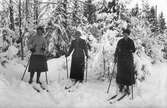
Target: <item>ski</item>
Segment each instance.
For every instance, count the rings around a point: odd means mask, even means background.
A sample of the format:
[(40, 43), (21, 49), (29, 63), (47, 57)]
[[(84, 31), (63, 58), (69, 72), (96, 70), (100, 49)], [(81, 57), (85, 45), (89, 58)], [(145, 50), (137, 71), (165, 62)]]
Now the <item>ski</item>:
[(77, 82), (75, 82), (75, 83), (69, 86), (65, 86), (65, 90), (69, 89), (76, 85)]
[(42, 84), (39, 84), (39, 86), (37, 86), (38, 84), (37, 85), (31, 84), (30, 84), (34, 90), (38, 92), (39, 94), (42, 90), (43, 91), (49, 92), (49, 90), (45, 88)]
[(70, 88), (72, 89), (68, 89), (69, 94), (71, 92), (73, 92), (77, 89), (78, 89), (81, 84), (82, 83), (78, 82), (72, 87)]
[(120, 97), (114, 101), (110, 101), (110, 104), (113, 104), (119, 101), (120, 101), (126, 97), (124, 96), (127, 96), (126, 92), (125, 94)]
[(74, 85), (72, 85), (68, 87), (66, 86), (65, 85), (65, 90), (72, 88)]
[(118, 95), (117, 94), (108, 99), (108, 101), (109, 101), (117, 97)]
[(46, 90), (44, 91), (49, 92), (49, 90), (41, 84), (40, 83), (40, 88), (41, 86), (42, 90)]
[(33, 89), (39, 93), (42, 91), (36, 88), (37, 87), (32, 86)]
[(122, 100), (126, 95), (127, 97), (127, 94), (124, 94), (124, 95), (117, 99), (117, 101), (118, 101)]

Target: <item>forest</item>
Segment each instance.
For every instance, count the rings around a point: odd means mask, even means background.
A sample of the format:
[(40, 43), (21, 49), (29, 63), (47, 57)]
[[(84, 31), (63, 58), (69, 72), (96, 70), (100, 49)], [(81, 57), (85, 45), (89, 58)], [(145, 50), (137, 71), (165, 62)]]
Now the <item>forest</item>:
[[(15, 92), (16, 88), (28, 92), (33, 97), (33, 92), (29, 92), (23, 88), (31, 89), (25, 84), (21, 83), (20, 79), (27, 65), (31, 53), (28, 49), (27, 42), (31, 36), (35, 36), (37, 27), (42, 26), (44, 29), (43, 34), (48, 43), (47, 54), (49, 70), (48, 73), (48, 77), (50, 84), (48, 85), (52, 93), (52, 98), (55, 96), (56, 92), (61, 92), (56, 99), (46, 98), (46, 108), (50, 108), (56, 105), (66, 107), (74, 101), (70, 101), (71, 97), (78, 99), (77, 95), (86, 103), (82, 106), (90, 107), (89, 100), (85, 100), (83, 99), (92, 97), (94, 100), (89, 99), (93, 102), (98, 100), (99, 104), (95, 102), (95, 106), (102, 105), (106, 106), (106, 102), (96, 99), (100, 98), (104, 99), (105, 95), (101, 93), (99, 98), (96, 94), (92, 96), (91, 94), (94, 88), (98, 89), (94, 81), (98, 84), (101, 84), (106, 87), (104, 83), (108, 82), (111, 76), (115, 77), (112, 72), (113, 67), (114, 55), (117, 43), (122, 36), (122, 30), (127, 28), (131, 30), (130, 38), (132, 38), (136, 47), (136, 51), (134, 55), (134, 60), (135, 68), (138, 74), (137, 77), (138, 86), (134, 91), (138, 97), (143, 93), (145, 97), (147, 92), (147, 87), (151, 87), (148, 90), (155, 89), (153, 80), (160, 78), (156, 81), (162, 80), (162, 84), (166, 84), (162, 73), (158, 75), (160, 69), (156, 64), (165, 64), (167, 60), (167, 28), (163, 11), (159, 13), (157, 11), (157, 5), (153, 6), (146, 0), (141, 0), (141, 5), (137, 4), (133, 7), (129, 7), (129, 4), (134, 0), (1, 0), (0, 3), (0, 68), (0, 76), (3, 80), (0, 79), (0, 84), (3, 87), (7, 87), (10, 85), (15, 88), (9, 88), (9, 93), (13, 93), (17, 96), (20, 96), (19, 93)], [(74, 39), (75, 31), (80, 31), (82, 35), (81, 38), (85, 39), (88, 46), (88, 51), (90, 56), (87, 69), (88, 73), (88, 83), (83, 84), (83, 87), (78, 89), (82, 94), (74, 94), (66, 99), (66, 104), (56, 101), (59, 101), (67, 95), (62, 90), (61, 86), (68, 82), (66, 79), (66, 71), (70, 70), (70, 58), (65, 58), (65, 54), (69, 48), (72, 40)], [(149, 103), (149, 99), (153, 96), (151, 93), (156, 93), (151, 91), (150, 98), (145, 98), (146, 103), (142, 106), (151, 106), (154, 100)], [(133, 104), (127, 105), (131, 106), (140, 105), (140, 97), (139, 100), (136, 99)], [(20, 97), (25, 105), (21, 104), (20, 108), (24, 107), (28, 104), (24, 101), (26, 96), (24, 97)], [(36, 105), (41, 108), (41, 104), (36, 104), (30, 101), (32, 104), (32, 108)], [(94, 93), (104, 92), (104, 88), (100, 89)], [(158, 106), (158, 99), (163, 96), (158, 97), (155, 101), (155, 105)], [(32, 99), (41, 102), (38, 98), (42, 98), (38, 96)], [(14, 102), (19, 103), (16, 99), (12, 104), (13, 106), (18, 107)], [(29, 76), (25, 76), (24, 82), (27, 82)], [(6, 107), (9, 101), (2, 95), (4, 100), (6, 99)], [(91, 91), (85, 92), (89, 86)], [(158, 82), (154, 83), (158, 89)], [(159, 88), (164, 92), (161, 92), (165, 94), (164, 89)], [(162, 68), (165, 74), (165, 67)], [(50, 104), (50, 100), (55, 101)], [(20, 67), (17, 71), (16, 67)], [(10, 98), (11, 95), (6, 95)], [(45, 96), (41, 95), (44, 99)], [(20, 83), (16, 82), (20, 80)], [(126, 104), (119, 104), (124, 105)]]

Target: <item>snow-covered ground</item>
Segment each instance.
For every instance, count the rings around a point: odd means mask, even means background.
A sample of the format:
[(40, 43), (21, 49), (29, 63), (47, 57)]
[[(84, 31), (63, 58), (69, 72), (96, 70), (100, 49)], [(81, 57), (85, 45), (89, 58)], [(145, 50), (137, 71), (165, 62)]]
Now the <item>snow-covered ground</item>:
[[(12, 60), (4, 67), (0, 65), (0, 108), (68, 108), (91, 108), (89, 107), (97, 108), (95, 107), (102, 108), (121, 108), (119, 107), (128, 108), (158, 108), (163, 108), (167, 107), (166, 98), (167, 100), (167, 66), (166, 68), (167, 63), (158, 63), (151, 66), (150, 75), (145, 81), (137, 83), (134, 88), (134, 99), (132, 100), (128, 97), (121, 101), (114, 104), (110, 104), (107, 100), (110, 96), (114, 95), (116, 90), (116, 86), (114, 80), (113, 81), (110, 90), (109, 94), (106, 93), (109, 82), (107, 81), (101, 81), (94, 77), (95, 73), (93, 71), (89, 71), (93, 69), (88, 69), (88, 81), (83, 83), (79, 85), (79, 87), (72, 92), (69, 92), (63, 88), (66, 86), (69, 81), (66, 76), (66, 71), (65, 67), (66, 67), (65, 57), (59, 57), (61, 58), (49, 60), (48, 63), (49, 68), (48, 75), (49, 83), (48, 88), (50, 92), (49, 93), (44, 91), (40, 93), (36, 92), (32, 87), (32, 86), (27, 83), (29, 78), (29, 73), (27, 72), (23, 81), (20, 80), (23, 74), (25, 67), (22, 65), (27, 63), (25, 62), (21, 62), (17, 59)], [(45, 83), (45, 75), (43, 72), (41, 80)], [(68, 58), (69, 64), (70, 66), (70, 58)]]

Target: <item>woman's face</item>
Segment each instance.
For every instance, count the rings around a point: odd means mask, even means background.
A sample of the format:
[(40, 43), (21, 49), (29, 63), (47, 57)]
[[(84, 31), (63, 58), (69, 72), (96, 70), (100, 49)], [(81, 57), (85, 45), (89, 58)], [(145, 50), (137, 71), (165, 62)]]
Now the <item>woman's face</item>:
[(37, 31), (39, 35), (42, 35), (43, 34), (42, 30), (38, 29), (40, 30)]
[(124, 37), (128, 37), (128, 33), (123, 33)]
[(75, 33), (74, 38), (76, 39), (80, 38), (81, 34), (79, 33)]
[(73, 38), (78, 39), (79, 39), (79, 36), (76, 36)]

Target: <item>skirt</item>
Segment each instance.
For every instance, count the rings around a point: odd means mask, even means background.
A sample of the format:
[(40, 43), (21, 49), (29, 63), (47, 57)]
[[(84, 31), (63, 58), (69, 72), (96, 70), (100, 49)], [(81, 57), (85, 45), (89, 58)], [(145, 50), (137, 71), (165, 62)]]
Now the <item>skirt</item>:
[(28, 72), (44, 72), (48, 71), (47, 60), (45, 56), (43, 55), (31, 55), (30, 59)]
[(77, 81), (83, 81), (84, 77), (84, 70), (85, 64), (84, 57), (72, 57), (71, 69), (70, 76), (71, 79), (75, 79)]
[(129, 57), (131, 58), (128, 57), (127, 58), (123, 58), (120, 60), (118, 60), (117, 67), (117, 71), (116, 82), (119, 84), (125, 85), (129, 86), (135, 84), (135, 71), (133, 62), (133, 58)]

